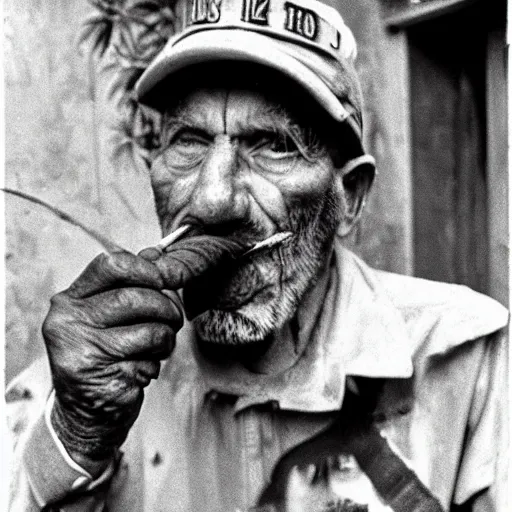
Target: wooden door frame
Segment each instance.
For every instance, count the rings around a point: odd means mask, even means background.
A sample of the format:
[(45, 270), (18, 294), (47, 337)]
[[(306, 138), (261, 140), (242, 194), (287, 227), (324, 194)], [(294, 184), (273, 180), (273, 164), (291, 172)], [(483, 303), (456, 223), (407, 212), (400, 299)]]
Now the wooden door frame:
[[(512, 159), (512, 117), (507, 105), (512, 101), (512, 89), (508, 75), (512, 63), (508, 46), (512, 38), (512, 30), (507, 22), (507, 28), (496, 28), (489, 32), (487, 50), (487, 159), (489, 246), (489, 282), (488, 293), (506, 306), (512, 305), (512, 283), (510, 270), (512, 263), (510, 252), (510, 225), (509, 218), (512, 218), (512, 195), (510, 179), (510, 163)], [(407, 27), (450, 13), (474, 3), (476, 0), (432, 0), (414, 3), (403, 0), (382, 0), (384, 22), (391, 33), (400, 34), (401, 53), (407, 56)], [(401, 83), (403, 88), (409, 85), (409, 68), (403, 65), (396, 76), (397, 83)], [(508, 0), (508, 19), (512, 10), (512, 0)], [(412, 156), (412, 141), (409, 137), (409, 156)], [(412, 176), (412, 163), (409, 162), (409, 171)], [(414, 268), (412, 262), (409, 269), (414, 273)], [(409, 232), (413, 235), (412, 225)], [(410, 112), (409, 104), (406, 108)]]

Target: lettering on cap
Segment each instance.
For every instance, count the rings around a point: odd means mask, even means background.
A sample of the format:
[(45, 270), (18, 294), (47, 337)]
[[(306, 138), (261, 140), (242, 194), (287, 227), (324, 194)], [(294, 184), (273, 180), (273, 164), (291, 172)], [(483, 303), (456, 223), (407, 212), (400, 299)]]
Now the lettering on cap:
[(285, 29), (291, 32), (304, 37), (312, 41), (316, 40), (318, 29), (318, 19), (316, 13), (308, 9), (301, 7), (286, 1), (285, 6), (286, 14)]
[(341, 35), (339, 31), (337, 30), (335, 31), (336, 35), (336, 39), (334, 43), (332, 42), (330, 42), (330, 46), (335, 50), (339, 50), (341, 45)]
[(261, 25), (268, 25), (268, 16), (269, 10), (270, 0), (244, 0), (243, 5), (242, 20), (246, 22)]
[(183, 4), (184, 12), (181, 17), (183, 24), (182, 35), (178, 31), (176, 43), (187, 36), (187, 28), (190, 28), (190, 33), (203, 30), (220, 28), (252, 30), (287, 40), (300, 39), (330, 53), (337, 58), (341, 56), (352, 60), (355, 56), (356, 50), (355, 40), (339, 14), (334, 8), (328, 7), (315, 0), (184, 0)]
[(222, 0), (193, 0), (190, 14), (189, 25), (202, 24), (209, 24), (216, 23), (220, 20), (221, 14), (221, 4)]

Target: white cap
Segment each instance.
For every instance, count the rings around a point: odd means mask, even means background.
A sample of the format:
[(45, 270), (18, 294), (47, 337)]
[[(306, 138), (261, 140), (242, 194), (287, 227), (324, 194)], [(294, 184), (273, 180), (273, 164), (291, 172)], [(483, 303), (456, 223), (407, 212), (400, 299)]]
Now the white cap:
[(140, 103), (152, 104), (151, 93), (157, 85), (176, 72), (196, 64), (219, 61), (237, 61), (252, 62), (277, 70), (290, 78), (307, 92), (338, 122), (347, 120), (360, 139), (361, 133), (361, 100), (359, 84), (353, 65), (356, 54), (356, 44), (352, 33), (336, 10), (316, 0), (178, 0), (175, 9), (176, 17), (175, 32), (163, 49), (145, 71), (134, 88)]

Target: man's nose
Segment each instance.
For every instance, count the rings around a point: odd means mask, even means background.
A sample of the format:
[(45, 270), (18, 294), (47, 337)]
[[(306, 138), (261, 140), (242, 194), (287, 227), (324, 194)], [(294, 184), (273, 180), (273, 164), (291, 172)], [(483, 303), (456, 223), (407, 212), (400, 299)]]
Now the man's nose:
[(230, 223), (236, 221), (244, 220), (248, 210), (248, 203), (247, 192), (242, 184), (238, 162), (238, 155), (237, 142), (232, 140), (228, 135), (223, 134), (216, 136), (203, 163), (191, 200), (189, 214), (201, 222), (207, 225)]

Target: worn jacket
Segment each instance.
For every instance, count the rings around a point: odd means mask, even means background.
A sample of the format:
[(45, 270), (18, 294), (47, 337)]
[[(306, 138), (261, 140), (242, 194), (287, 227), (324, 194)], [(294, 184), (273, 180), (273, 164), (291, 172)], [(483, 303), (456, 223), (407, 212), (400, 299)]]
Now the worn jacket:
[[(53, 503), (62, 511), (158, 512), (169, 511), (245, 512), (254, 506), (281, 455), (329, 425), (339, 412), (350, 377), (384, 378), (386, 383), (381, 413), (375, 418), (380, 432), (448, 512), (454, 504), (467, 504), (467, 510), (504, 511), (505, 496), (496, 472), (499, 454), (504, 375), (503, 329), (509, 320), (506, 310), (495, 301), (462, 286), (445, 284), (373, 270), (353, 254), (337, 244), (327, 283), (308, 299), (316, 304), (315, 315), (308, 315), (308, 304), (299, 309), (299, 327), (310, 336), (304, 352), (292, 367), (274, 376), (253, 374), (235, 362), (213, 363), (202, 358), (195, 348), (193, 331), (188, 324), (179, 334), (175, 352), (162, 368), (161, 375), (147, 390), (142, 411), (115, 461), (96, 481), (70, 459), (48, 422), (51, 405), (51, 380), (46, 360), (38, 361), (11, 383), (7, 392), (11, 427), (16, 440), (11, 511), (34, 511)], [(389, 510), (366, 475), (350, 456), (335, 456), (320, 481), (314, 467), (297, 470), (287, 488), (288, 510), (299, 512), (325, 510), (338, 498), (367, 506), (370, 512)]]

